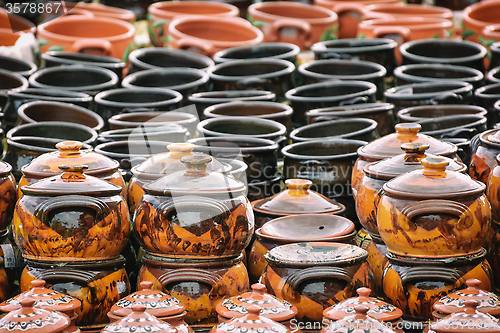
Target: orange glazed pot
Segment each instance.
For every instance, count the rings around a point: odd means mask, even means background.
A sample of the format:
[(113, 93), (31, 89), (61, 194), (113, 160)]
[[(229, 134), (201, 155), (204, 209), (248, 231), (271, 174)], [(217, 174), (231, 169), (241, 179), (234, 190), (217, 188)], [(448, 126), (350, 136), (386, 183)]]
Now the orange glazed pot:
[[(489, 179), (487, 185), (487, 189), (486, 193), (491, 205), (492, 219), (494, 223), (500, 224), (500, 201), (499, 197), (500, 183), (500, 165), (498, 165), (493, 168), (490, 174)], [(498, 164), (500, 164), (500, 155), (497, 155), (496, 160)]]
[(0, 160), (0, 205), (1, 209), (0, 220), (0, 232), (2, 232), (8, 228), (11, 222), (14, 209), (17, 200), (16, 187), (16, 182), (11, 172), (13, 168), (7, 163)]
[(483, 29), (487, 26), (500, 23), (500, 2), (496, 1), (481, 1), (466, 7), (463, 11), (463, 24), (462, 39), (478, 43), (484, 44), (485, 40), (485, 36), (483, 34)]
[(432, 158), (428, 157), (420, 160), (425, 169), (415, 170), (387, 182), (383, 187), (384, 192), (377, 207), (377, 220), (379, 232), (389, 251), (403, 257), (416, 258), (445, 258), (463, 256), (476, 254), (482, 251), (491, 225), (491, 211), (490, 204), (485, 194), (485, 185), (459, 172), (445, 170), (449, 162), (440, 157)]
[(488, 183), (491, 171), (497, 166), (496, 156), (500, 153), (500, 130), (496, 129), (492, 129), (482, 133), (476, 138), (476, 142), (470, 145), (476, 146), (475, 151), (473, 150), (469, 167), (469, 174), (472, 178), (482, 182), (487, 185)]
[(36, 29), (35, 25), (30, 21), (22, 16), (11, 13), (8, 14), (4, 8), (0, 8), (0, 28), (10, 30), (10, 32), (21, 32), (19, 31), (35, 33)]
[(111, 6), (104, 5), (100, 3), (92, 3), (78, 2), (75, 6), (76, 9), (82, 9), (86, 11), (90, 12), (96, 17), (101, 17), (106, 18), (117, 19), (125, 21), (130, 22), (130, 23), (136, 20), (136, 16), (134, 12), (130, 10), (125, 9)]

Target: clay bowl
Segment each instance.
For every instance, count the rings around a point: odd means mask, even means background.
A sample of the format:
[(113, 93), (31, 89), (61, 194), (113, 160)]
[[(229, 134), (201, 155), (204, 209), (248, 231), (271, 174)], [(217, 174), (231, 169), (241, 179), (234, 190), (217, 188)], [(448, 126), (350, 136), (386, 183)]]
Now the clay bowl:
[(20, 32), (13, 32), (12, 29), (8, 28), (0, 28), (0, 46), (13, 46), (19, 38), (21, 34)]
[(412, 107), (400, 110), (398, 114), (399, 121), (404, 123), (419, 122), (423, 120), (441, 117), (453, 116), (458, 115), (476, 115), (486, 117), (487, 110), (482, 107), (478, 106), (470, 105), (428, 105), (424, 106), (420, 106)]
[(351, 118), (349, 119), (340, 119), (316, 123), (303, 126), (293, 130), (290, 134), (290, 138), (295, 142), (326, 140), (337, 139), (349, 139), (367, 141), (369, 142), (379, 138), (380, 136), (377, 130), (377, 122), (371, 119), (359, 118)]
[(500, 99), (500, 83), (492, 83), (494, 84), (489, 84), (477, 89), (474, 93), (475, 100), (474, 104), (482, 107), (486, 109), (488, 113), (487, 115), (488, 123), (488, 128), (493, 128), (494, 125), (500, 122), (500, 113), (494, 108), (494, 104)]
[(488, 69), (491, 70), (496, 67), (500, 66), (500, 42), (495, 42), (490, 45), (491, 58)]
[(125, 21), (130, 23), (136, 20), (136, 14), (131, 10), (120, 8), (114, 6), (110, 6), (99, 3), (93, 3), (95, 2), (89, 3), (80, 2), (72, 9), (80, 9), (91, 12), (95, 17), (101, 17), (106, 18), (117, 19)]
[(460, 115), (439, 117), (418, 121), (422, 126), (421, 133), (440, 139), (451, 138), (465, 138), (470, 140), (474, 136), (487, 130), (486, 123), (486, 118), (480, 115), (468, 114), (470, 115)]
[(32, 74), (38, 69), (37, 65), (31, 61), (24, 59), (20, 59), (4, 55), (0, 55), (0, 69), (7, 70), (21, 75), (27, 78)]
[(300, 48), (295, 44), (279, 42), (270, 42), (247, 46), (245, 45), (231, 48), (217, 52), (212, 59), (217, 63), (220, 63), (235, 60), (260, 59), (265, 58), (275, 58), (289, 61), (296, 64), (297, 58), (300, 52)]

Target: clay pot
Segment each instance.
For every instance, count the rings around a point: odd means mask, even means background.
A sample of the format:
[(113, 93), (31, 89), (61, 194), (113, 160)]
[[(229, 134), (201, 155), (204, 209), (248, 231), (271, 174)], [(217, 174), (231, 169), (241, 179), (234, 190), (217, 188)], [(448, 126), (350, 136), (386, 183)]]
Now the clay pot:
[(119, 141), (144, 141), (142, 142), (151, 141), (160, 141), (165, 142), (165, 148), (168, 143), (177, 142), (185, 142), (189, 137), (189, 131), (184, 127), (180, 125), (171, 123), (173, 124), (160, 124), (157, 126), (138, 128), (128, 128), (106, 131), (99, 133), (98, 143), (103, 143)]
[(445, 7), (450, 9), (454, 11), (460, 11), (464, 9), (466, 7), (473, 4), (478, 2), (478, 0), (436, 0), (434, 1), (436, 6)]
[(286, 326), (271, 319), (264, 315), (259, 314), (264, 309), (258, 305), (250, 305), (247, 309), (247, 315), (235, 317), (225, 322), (221, 323), (211, 329), (209, 333), (227, 333), (231, 332), (240, 333), (251, 331), (270, 331), (278, 333), (290, 333), (291, 329)]
[(249, 46), (239, 46), (220, 51), (215, 54), (213, 58), (216, 63), (221, 63), (229, 61), (238, 60), (260, 59), (267, 58), (273, 58), (287, 60), (297, 66), (297, 57), (300, 52), (300, 48), (295, 44), (279, 42), (275, 42), (273, 43), (265, 43)]
[(97, 138), (97, 132), (91, 128), (81, 124), (62, 122), (40, 122), (28, 124), (20, 125), (8, 131), (6, 136), (8, 140), (10, 140), (21, 137), (26, 137), (48, 139), (57, 139), (61, 141), (67, 140), (80, 141), (89, 144), (93, 144)]
[(401, 45), (400, 50), (402, 57), (402, 65), (423, 63), (434, 64), (444, 64), (464, 66), (474, 68), (484, 73), (485, 71), (484, 59), (487, 54), (487, 49), (476, 43), (463, 40), (459, 41), (451, 39), (429, 39), (425, 40), (417, 40), (408, 42)]
[(500, 8), (499, 4), (494, 1), (487, 1), (483, 2), (479, 2), (466, 7), (463, 11), (463, 24), (462, 39), (477, 43), (484, 43), (485, 36), (482, 34), (485, 27), (500, 22), (497, 18), (497, 13), (499, 13)]
[[(248, 14), (252, 22), (257, 21), (262, 22), (261, 30), (264, 32), (264, 42), (286, 42), (295, 44), (303, 50), (307, 50), (316, 42), (333, 39), (337, 39), (338, 23), (338, 17), (336, 13), (328, 9), (301, 3), (287, 2), (284, 3), (271, 1), (253, 4), (248, 9)], [(293, 31), (293, 33), (287, 33), (287, 31)]]
[(248, 181), (248, 191), (247, 198), (251, 201), (267, 198), (279, 193), (282, 189), (282, 176), (279, 172), (273, 175), (273, 176), (266, 180), (261, 180), (257, 179)]
[[(2, 198), (0, 201), (3, 208), (3, 212), (0, 216), (0, 229), (3, 233), (10, 225), (13, 213), (14, 213), (14, 207), (17, 200), (16, 187), (16, 182), (11, 172), (12, 168), (8, 163), (1, 161), (0, 164), (0, 193), (2, 194)], [(12, 264), (10, 261), (8, 265)]]
[(493, 83), (477, 89), (474, 93), (475, 100), (475, 104), (484, 108), (487, 110), (488, 128), (492, 128), (496, 123), (500, 122), (500, 113), (496, 110), (494, 106), (496, 102), (500, 99), (500, 83)]
[(148, 8), (148, 31), (152, 45), (157, 46), (168, 46), (168, 30), (169, 24), (174, 18), (186, 15), (195, 15), (214, 16), (222, 20), (227, 17), (233, 17), (238, 16), (239, 12), (238, 8), (230, 4), (221, 2), (211, 1), (198, 1), (178, 2), (164, 1), (151, 4)]
[(62, 263), (28, 260), (20, 278), (20, 288), (22, 293), (31, 289), (30, 285), (33, 280), (42, 279), (46, 281), (46, 287), (55, 290), (67, 290), (68, 294), (82, 302), (82, 307), (74, 311), (78, 314), (76, 325), (83, 331), (101, 329), (109, 322), (106, 315), (116, 302), (130, 293), (130, 284), (124, 267), (125, 259), (121, 256), (115, 259), (90, 262), (66, 262)]
[(0, 69), (0, 76), (1, 80), (0, 87), (0, 92), (6, 92), (22, 91), (26, 89), (29, 85), (28, 80), (19, 74), (12, 72), (9, 70)]
[[(383, 187), (384, 192), (377, 207), (377, 222), (380, 235), (387, 246), (389, 251), (399, 256), (415, 258), (441, 258), (463, 256), (479, 253), (482, 249), (489, 231), (491, 220), (491, 210), (489, 202), (484, 193), (486, 186), (458, 172), (445, 170), (449, 163), (441, 158), (426, 158), (420, 160), (424, 166), (424, 170), (416, 170), (388, 182)], [(449, 242), (451, 234), (453, 241)], [(433, 220), (428, 220), (431, 215)]]
[(315, 141), (319, 140), (342, 139), (347, 139), (360, 140), (369, 142), (379, 138), (380, 136), (376, 128), (377, 126), (377, 122), (370, 119), (358, 118), (352, 118), (350, 119), (340, 119), (321, 122), (300, 127), (294, 130), (290, 133), (290, 137), (294, 142)]
[(278, 246), (268, 252), (265, 256), (268, 263), (262, 275), (261, 280), (274, 295), (287, 301), (296, 306), (298, 310), (297, 319), (301, 321), (321, 321), (323, 312), (330, 304), (339, 302), (353, 296), (355, 290), (360, 287), (373, 287), (374, 283), (373, 271), (365, 260), (368, 255), (366, 251), (353, 245), (339, 243), (317, 242), (297, 243)]
[[(342, 332), (344, 327), (356, 327), (356, 329), (362, 330), (368, 333), (376, 332), (391, 333), (398, 332), (397, 329), (393, 330), (386, 326), (388, 323), (383, 324), (375, 319), (373, 319), (371, 315), (367, 315), (371, 308), (365, 305), (355, 305), (353, 311), (354, 309), (354, 314), (349, 315), (333, 323), (328, 326), (323, 328), (319, 333), (338, 333)], [(399, 330), (401, 332), (403, 330)]]
[(494, 68), (488, 71), (487, 78), (488, 83), (492, 84), (496, 83), (500, 83), (500, 80), (499, 76), (500, 76), (499, 70), (500, 72), (500, 67), (496, 67), (498, 68)]
[(486, 116), (487, 112), (484, 108), (478, 106), (470, 105), (442, 105), (434, 106), (428, 105), (430, 106), (420, 106), (403, 109), (398, 112), (398, 118), (400, 122), (418, 122), (424, 120), (436, 118), (441, 117), (445, 117), (459, 115), (469, 115), (469, 114), (481, 116)]
[[(90, 50), (94, 53), (113, 57), (126, 60), (130, 52), (130, 48), (135, 32), (134, 26), (130, 23), (116, 19), (104, 17), (98, 17), (90, 18), (79, 15), (73, 16), (61, 17), (38, 26), (37, 33), (37, 37), (48, 42), (40, 48), (42, 53), (56, 48), (60, 51), (81, 52), (86, 53)], [(83, 25), (90, 27), (83, 32), (78, 33), (78, 27)]]
[(4, 55), (0, 55), (0, 69), (7, 70), (21, 75), (27, 78), (37, 70), (38, 68), (35, 63), (29, 60), (16, 58)]
[(452, 116), (439, 117), (431, 119), (421, 120), (420, 123), (422, 126), (422, 133), (439, 139), (456, 138), (465, 138), (470, 140), (477, 134), (486, 131), (486, 118), (479, 115), (458, 115)]
[(89, 66), (82, 66), (74, 65), (72, 66), (61, 66), (42, 69), (30, 76), (30, 85), (35, 88), (56, 89), (83, 92), (91, 95), (95, 95), (102, 91), (112, 89), (117, 87), (119, 83), (118, 76), (113, 72), (104, 68)]
[(146, 281), (154, 282), (152, 289), (160, 290), (171, 295), (186, 305), (187, 311), (185, 320), (193, 329), (212, 328), (217, 322), (217, 313), (215, 309), (216, 305), (225, 298), (239, 295), (249, 290), (249, 282), (247, 272), (242, 260), (243, 253), (236, 257), (224, 258), (184, 259), (161, 257), (155, 256), (146, 252), (142, 260), (143, 264), (139, 272), (139, 282)]
[(159, 320), (154, 316), (146, 312), (147, 306), (140, 304), (133, 304), (131, 310), (133, 311), (128, 315), (117, 322), (107, 325), (101, 332), (105, 333), (118, 332), (123, 333), (133, 331), (155, 332), (164, 333), (174, 333), (178, 331), (169, 324)]
[(183, 67), (206, 70), (213, 66), (214, 66), (214, 61), (208, 57), (196, 53), (183, 50), (166, 49), (151, 47), (147, 48), (142, 48), (131, 52), (129, 57), (130, 65), (129, 74), (142, 70), (160, 68)]
[(0, 15), (1, 19), (0, 28), (9, 29), (12, 33), (12, 31), (17, 32), (35, 33), (37, 27), (32, 22), (25, 18), (21, 16), (14, 13), (7, 13), (6, 9), (2, 8), (0, 11)]
[(336, 106), (374, 102), (376, 101), (376, 94), (377, 88), (373, 83), (361, 81), (327, 81), (323, 82), (305, 85), (288, 91), (285, 96), (290, 100), (293, 109), (292, 120), (296, 127), (307, 124), (306, 112), (313, 109)]
[(442, 7), (416, 4), (390, 3), (380, 3), (378, 4), (373, 4), (366, 6), (365, 19), (372, 18), (377, 18), (383, 15), (396, 18), (418, 17), (425, 18), (439, 18), (453, 21), (453, 13), (450, 9)]
[(496, 67), (500, 66), (500, 44), (499, 42), (495, 42), (491, 44), (489, 48), (491, 53), (491, 58), (488, 69), (491, 70)]
[[(261, 31), (246, 20), (236, 17), (228, 17), (221, 19), (217, 17), (206, 16), (183, 16), (175, 19), (170, 23), (168, 30), (171, 37), (171, 46), (175, 49), (194, 49), (198, 52), (211, 57), (217, 52), (232, 47), (243, 45), (250, 45), (257, 44), (263, 41), (263, 35)], [(226, 32), (221, 35), (221, 31)]]
[(130, 23), (136, 20), (136, 15), (132, 10), (128, 10), (123, 8), (118, 8), (115, 6), (109, 6), (99, 3), (90, 3), (78, 2), (73, 9), (82, 9), (91, 12), (94, 16), (98, 17), (116, 19), (122, 20)]
[[(496, 195), (498, 191), (497, 185), (498, 185), (500, 179), (499, 176), (500, 167), (497, 165), (491, 168), (492, 169), (487, 178), (486, 176), (485, 178), (487, 186), (487, 191), (486, 193), (491, 205), (493, 222), (500, 224), (500, 203)], [(500, 164), (498, 154), (496, 157), (496, 162)], [(476, 157), (475, 162), (478, 158), (477, 151), (475, 157)], [(471, 172), (472, 170), (472, 163), (471, 165)], [(484, 133), (491, 132), (489, 131)]]
[(43, 67), (47, 68), (64, 65), (71, 65), (94, 66), (104, 68), (113, 71), (118, 77), (120, 82), (121, 82), (126, 63), (120, 59), (112, 57), (100, 55), (91, 54), (60, 51), (49, 51), (41, 55), (43, 64)]
[(492, 129), (484, 132), (479, 135), (478, 139), (473, 148), (471, 160), (469, 167), (469, 174), (472, 178), (480, 181), (488, 185), (488, 180), (491, 172), (497, 164), (496, 157), (500, 152), (500, 141), (498, 138), (500, 135), (496, 129)]
[(431, 64), (412, 64), (398, 67), (395, 69), (394, 74), (398, 85), (402, 85), (416, 83), (434, 81), (454, 81), (458, 80), (470, 83), (476, 89), (484, 85), (484, 74), (477, 69), (461, 66), (438, 64), (435, 65)]
[(306, 113), (308, 120), (308, 124), (338, 119), (359, 118), (365, 118), (375, 120), (377, 123), (377, 130), (380, 135), (384, 136), (393, 132), (394, 131), (393, 118), (393, 105), (388, 103), (365, 103), (367, 104), (340, 106), (338, 107), (323, 108), (311, 110)]
[[(264, 271), (267, 263), (265, 257), (266, 253), (277, 246), (294, 243), (307, 242), (332, 242), (352, 244), (356, 233), (354, 229), (354, 223), (343, 217), (331, 214), (340, 212), (331, 211), (327, 213), (320, 214), (304, 211), (298, 211), (297, 214), (281, 214), (282, 217), (271, 219), (260, 227), (256, 232), (256, 239), (253, 243), (248, 258), (248, 268), (251, 279), (258, 280)], [(330, 203), (330, 210), (336, 205), (340, 206), (336, 203)], [(261, 200), (255, 202), (254, 207), (262, 203)], [(311, 206), (305, 208), (311, 210)]]
[(94, 112), (85, 108), (72, 104), (59, 102), (41, 101), (33, 101), (21, 105), (18, 110), (19, 119), (17, 125), (51, 121), (59, 121), (80, 124), (87, 126), (98, 132), (104, 127), (104, 120)]
[[(21, 35), (21, 33), (19, 32), (13, 32), (13, 30), (9, 27), (3, 27), (3, 29), (0, 25), (0, 45), (3, 46), (10, 47), (14, 46), (17, 41)], [(2, 21), (0, 24), (4, 23)]]

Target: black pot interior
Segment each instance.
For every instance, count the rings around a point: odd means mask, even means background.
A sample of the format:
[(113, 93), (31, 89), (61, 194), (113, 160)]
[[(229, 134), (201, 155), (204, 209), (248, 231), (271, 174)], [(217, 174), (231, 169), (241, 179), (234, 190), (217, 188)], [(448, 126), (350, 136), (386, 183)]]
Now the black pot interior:
[(333, 136), (338, 136), (347, 134), (359, 131), (364, 130), (371, 125), (363, 122), (349, 121), (351, 122), (333, 122), (328, 124), (320, 123), (316, 126), (314, 126), (297, 131), (296, 136), (306, 138), (317, 138)]
[(230, 122), (219, 122), (207, 123), (204, 128), (211, 131), (218, 133), (222, 133), (236, 135), (262, 135), (274, 133), (278, 131), (278, 128), (264, 124), (256, 123), (252, 123), (236, 121)]
[(0, 90), (8, 90), (20, 87), (23, 85), (23, 82), (16, 78), (9, 75), (2, 75), (0, 72)]
[(323, 143), (325, 142), (309, 142), (306, 144), (302, 144), (296, 145), (290, 148), (287, 152), (291, 154), (314, 157), (328, 157), (337, 155), (354, 154), (358, 151), (357, 150), (361, 145), (357, 143), (349, 142)]
[(162, 67), (166, 68), (171, 67), (185, 67), (199, 69), (203, 69), (211, 65), (201, 61), (197, 61), (192, 58), (188, 58), (180, 55), (172, 54), (168, 54), (156, 52), (147, 52), (137, 57), (137, 59), (147, 64), (158, 67)]
[(282, 107), (277, 106), (263, 105), (246, 105), (242, 104), (238, 105), (224, 105), (224, 104), (219, 107), (213, 109), (211, 113), (215, 114), (227, 116), (247, 116), (268, 115), (278, 113), (284, 111)]
[(407, 52), (411, 54), (424, 57), (437, 58), (460, 58), (473, 56), (478, 54), (478, 50), (470, 46), (463, 44), (446, 44), (435, 42), (430, 41), (425, 43), (417, 44), (408, 47)]
[(2, 58), (0, 62), (0, 69), (3, 69), (8, 70), (14, 72), (22, 72), (31, 70), (32, 68), (27, 64), (25, 62), (13, 60), (3, 57)]
[(263, 58), (276, 57), (291, 51), (291, 49), (287, 47), (281, 46), (266, 46), (262, 45), (262, 46), (257, 45), (250, 48), (250, 47), (243, 50), (233, 50), (226, 52), (223, 58), (232, 59), (256, 59)]
[(52, 86), (71, 87), (81, 87), (97, 85), (103, 84), (111, 81), (111, 77), (103, 72), (97, 71), (91, 71), (83, 69), (81, 70), (68, 70), (63, 68), (63, 69), (55, 71), (46, 72), (40, 75), (36, 79), (36, 81), (41, 84)]
[(153, 73), (149, 75), (142, 75), (134, 77), (129, 83), (136, 86), (145, 87), (168, 87), (180, 85), (187, 84), (200, 80), (201, 76), (195, 74), (189, 73), (185, 73), (183, 74), (179, 73), (169, 74)]
[(277, 72), (285, 69), (288, 67), (282, 63), (256, 63), (246, 64), (238, 63), (240, 64), (228, 65), (224, 66), (215, 70), (213, 73), (217, 75), (224, 76), (255, 76), (268, 74)]
[(326, 86), (326, 85), (319, 87), (318, 86), (312, 87), (306, 87), (303, 89), (298, 88), (293, 96), (300, 97), (318, 97), (339, 96), (353, 94), (362, 92), (368, 89), (366, 86), (344, 85), (339, 84), (334, 86)]
[(92, 128), (99, 124), (96, 118), (72, 108), (53, 104), (48, 105), (40, 104), (34, 104), (24, 110), (25, 115), (29, 118), (37, 122), (50, 121), (63, 121), (77, 123), (82, 124), (88, 126)]
[(84, 141), (88, 140), (92, 138), (92, 134), (82, 128), (79, 128), (67, 126), (61, 123), (58, 123), (53, 125), (43, 124), (44, 125), (31, 126), (27, 128), (18, 128), (15, 133), (15, 136), (19, 137), (24, 136), (44, 138), (58, 138), (67, 140)]
[(378, 69), (371, 67), (358, 64), (357, 65), (355, 61), (351, 64), (344, 63), (340, 64), (335, 64), (316, 63), (306, 68), (308, 71), (316, 74), (335, 75), (345, 76), (346, 75), (365, 75), (377, 73)]
[(436, 79), (442, 78), (443, 79), (465, 79), (475, 77), (477, 74), (463, 70), (457, 70), (442, 68), (424, 68), (420, 67), (418, 68), (408, 68), (403, 71), (403, 73), (408, 75), (427, 78)]
[(145, 91), (137, 91), (131, 90), (129, 91), (123, 91), (110, 93), (104, 96), (103, 100), (119, 103), (151, 103), (162, 102), (170, 100), (174, 98), (174, 96), (170, 94), (157, 92)]

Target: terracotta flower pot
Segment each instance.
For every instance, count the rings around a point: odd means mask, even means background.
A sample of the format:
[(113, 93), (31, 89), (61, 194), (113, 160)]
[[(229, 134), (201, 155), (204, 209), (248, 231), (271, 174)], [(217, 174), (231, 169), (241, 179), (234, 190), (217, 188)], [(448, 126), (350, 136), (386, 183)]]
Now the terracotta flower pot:
[(469, 41), (484, 44), (486, 39), (483, 33), (485, 27), (494, 24), (500, 23), (500, 2), (496, 1), (481, 1), (466, 7), (463, 11), (463, 24), (464, 28), (462, 32), (462, 38)]
[(449, 9), (442, 7), (414, 4), (392, 3), (389, 4), (385, 3), (380, 4), (373, 4), (365, 7), (367, 11), (365, 15), (365, 19), (371, 17), (377, 17), (381, 14), (396, 18), (418, 17), (425, 18), (440, 18), (452, 21), (453, 19), (453, 12)]
[(81, 9), (92, 13), (96, 17), (101, 17), (106, 18), (117, 19), (129, 22), (132, 22), (136, 20), (136, 16), (134, 12), (130, 10), (125, 9), (112, 6), (108, 6), (100, 3), (92, 3), (78, 2), (73, 9)]
[(23, 17), (14, 13), (7, 13), (6, 9), (0, 7), (0, 28), (8, 29), (8, 30), (16, 32), (21, 32), (19, 31), (35, 33), (36, 29), (35, 24)]

